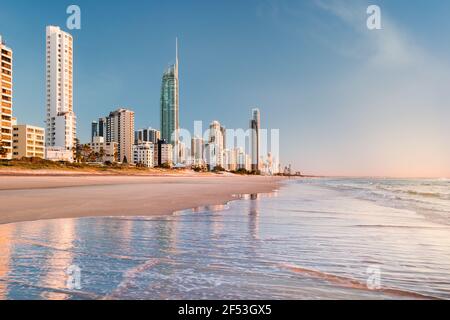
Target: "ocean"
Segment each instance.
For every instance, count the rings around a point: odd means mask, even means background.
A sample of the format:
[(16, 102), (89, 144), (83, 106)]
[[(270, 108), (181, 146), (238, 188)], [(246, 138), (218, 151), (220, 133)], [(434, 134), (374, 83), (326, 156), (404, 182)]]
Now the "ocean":
[(0, 225), (0, 299), (450, 299), (450, 180), (336, 179), (303, 179), (286, 182), (275, 192), (270, 194), (238, 195), (229, 204), (197, 208), (160, 217), (115, 217), (48, 220)]

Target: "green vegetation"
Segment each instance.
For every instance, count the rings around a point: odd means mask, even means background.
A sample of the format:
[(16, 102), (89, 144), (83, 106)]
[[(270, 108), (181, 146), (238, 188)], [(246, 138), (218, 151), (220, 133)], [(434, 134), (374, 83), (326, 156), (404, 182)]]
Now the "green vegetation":
[(208, 172), (208, 168), (205, 166), (200, 165), (196, 166), (193, 166), (192, 169), (193, 171), (198, 172)]
[(173, 166), (169, 163), (164, 163), (159, 166), (158, 167), (158, 168), (165, 169), (171, 169), (172, 167)]
[(243, 168), (241, 168), (235, 171), (232, 171), (232, 173), (242, 175), (246, 175), (250, 174), (250, 172)]
[[(77, 143), (76, 146), (72, 150), (74, 154), (74, 158), (77, 163), (81, 163), (92, 162), (102, 163), (106, 154), (104, 149), (100, 148), (99, 152), (96, 152), (92, 150), (89, 144), (81, 144)], [(127, 163), (126, 159), (124, 159), (124, 163)], [(115, 154), (115, 158), (117, 159), (117, 154)]]
[(32, 170), (45, 169), (67, 169), (80, 168), (82, 165), (75, 163), (72, 164), (67, 162), (54, 162), (46, 160), (39, 158), (21, 158), (23, 159), (5, 160), (0, 160), (0, 168), (5, 167), (9, 167), (21, 169), (28, 169)]
[(223, 172), (227, 171), (222, 167), (220, 166), (216, 166), (212, 171), (216, 173)]
[(4, 142), (0, 142), (0, 156), (5, 156), (7, 154), (7, 150), (4, 146)]
[(170, 166), (162, 168), (148, 168), (140, 166), (107, 162), (103, 163), (86, 163), (80, 162), (71, 163), (62, 161), (60, 162), (55, 162), (38, 158), (21, 158), (23, 159), (5, 160), (0, 160), (0, 171), (3, 170), (7, 172), (9, 170), (43, 170), (66, 171), (70, 171), (84, 173), (98, 173), (121, 174), (134, 174), (157, 173), (155, 174), (164, 173), (175, 173), (177, 170), (168, 170)]

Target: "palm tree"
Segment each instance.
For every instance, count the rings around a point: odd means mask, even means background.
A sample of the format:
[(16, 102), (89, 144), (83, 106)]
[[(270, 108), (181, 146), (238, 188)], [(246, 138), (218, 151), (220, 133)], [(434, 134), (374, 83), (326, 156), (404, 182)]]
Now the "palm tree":
[(4, 142), (1, 142), (0, 140), (0, 156), (6, 156), (8, 152), (6, 148), (4, 146)]
[(98, 157), (99, 157), (101, 162), (103, 162), (105, 155), (105, 151), (103, 147), (101, 147), (99, 153), (98, 152)]
[(79, 138), (75, 139), (75, 146), (72, 147), (72, 153), (73, 151), (75, 161), (79, 163), (80, 161), (81, 163), (82, 157), (81, 153), (82, 151), (82, 147), (80, 143), (79, 142)]
[(85, 162), (89, 160), (90, 156), (90, 155), (92, 151), (89, 145), (88, 144), (84, 144), (83, 146), (82, 144), (82, 154), (83, 162)]

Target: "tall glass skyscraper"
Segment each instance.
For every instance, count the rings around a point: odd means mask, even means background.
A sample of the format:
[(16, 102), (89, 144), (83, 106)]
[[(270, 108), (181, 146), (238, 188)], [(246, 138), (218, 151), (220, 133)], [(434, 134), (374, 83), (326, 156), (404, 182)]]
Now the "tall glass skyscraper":
[(91, 125), (91, 140), (92, 144), (94, 142), (94, 138), (98, 136), (99, 136), (99, 131), (98, 133), (99, 126), (97, 121), (93, 121)]
[(176, 61), (174, 65), (169, 66), (167, 70), (164, 73), (162, 78), (161, 97), (161, 138), (167, 141), (175, 147), (178, 142), (178, 136), (177, 131), (179, 128), (179, 88), (178, 65), (178, 41), (176, 44)]

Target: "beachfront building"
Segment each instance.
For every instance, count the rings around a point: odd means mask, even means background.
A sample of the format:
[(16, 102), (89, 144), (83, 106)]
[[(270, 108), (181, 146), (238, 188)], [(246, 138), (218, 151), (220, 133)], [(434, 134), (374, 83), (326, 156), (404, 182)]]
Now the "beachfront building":
[(223, 159), (224, 157), (224, 169), (228, 171), (236, 171), (237, 169), (237, 157), (236, 150), (234, 149), (225, 149), (223, 155), (224, 153)]
[(236, 162), (237, 170), (241, 169), (246, 169), (246, 155), (243, 148), (241, 147), (237, 148), (235, 148), (234, 153), (235, 151), (236, 157)]
[(93, 142), (95, 137), (98, 137), (99, 135), (99, 131), (98, 133), (99, 126), (97, 121), (93, 121), (91, 125), (91, 142)]
[[(76, 118), (73, 107), (73, 40), (71, 35), (63, 31), (58, 27), (49, 25), (46, 29), (46, 126), (46, 147), (56, 147), (56, 149), (63, 149), (71, 152), (76, 145)], [(73, 162), (73, 156), (69, 161)]]
[(261, 173), (265, 175), (275, 175), (279, 173), (279, 165), (277, 160), (273, 155), (271, 152), (269, 152), (266, 159), (267, 160), (262, 162)]
[(153, 168), (154, 166), (154, 152), (155, 146), (153, 143), (149, 142), (143, 142), (139, 144), (136, 144), (133, 146), (134, 162), (137, 165), (146, 166), (144, 167)]
[(107, 142), (105, 138), (101, 136), (95, 136), (89, 146), (92, 151), (93, 152), (98, 155), (98, 161), (103, 163), (108, 162), (112, 163), (117, 162), (118, 156), (118, 143), (114, 142)]
[(157, 130), (152, 128), (148, 128), (146, 129), (141, 129), (135, 132), (135, 144), (139, 144), (145, 142), (150, 142), (154, 144), (157, 144), (158, 140), (162, 139), (161, 138), (161, 132)]
[(13, 76), (13, 50), (5, 45), (0, 34), (0, 159), (11, 159), (13, 154), (12, 149), (13, 145), (12, 140), (12, 120)]
[(191, 141), (191, 161), (193, 166), (202, 166), (205, 164), (203, 155), (204, 151), (204, 141), (202, 138), (198, 137), (194, 137)]
[(97, 130), (98, 132), (98, 136), (103, 137), (104, 137), (106, 141), (106, 123), (107, 125), (106, 117), (102, 118), (99, 118), (98, 122), (98, 126)]
[(99, 120), (97, 121), (92, 121), (91, 126), (91, 142), (93, 142), (94, 138), (98, 136), (99, 137), (104, 137), (106, 141), (106, 117), (103, 118), (99, 118)]
[(252, 162), (251, 169), (252, 171), (256, 171), (260, 170), (260, 129), (261, 125), (260, 118), (260, 111), (257, 107), (252, 110), (252, 117), (250, 121), (251, 137), (251, 164)]
[(176, 164), (185, 165), (189, 162), (190, 162), (190, 148), (187, 147), (185, 143), (180, 141), (177, 145), (178, 145), (178, 150), (174, 151), (178, 153), (177, 156), (175, 153), (174, 155), (174, 159), (178, 159), (178, 163)]
[(45, 159), (48, 160), (56, 162), (60, 161), (67, 162), (73, 162), (73, 151), (71, 150), (67, 150), (66, 148), (62, 147), (50, 147), (46, 146), (45, 149)]
[(166, 141), (175, 147), (178, 142), (179, 116), (179, 87), (178, 64), (178, 42), (176, 45), (176, 60), (174, 65), (170, 65), (163, 74), (161, 90), (160, 109), (161, 107), (161, 139)]
[(234, 150), (236, 159), (236, 169), (239, 170), (243, 170), (252, 171), (252, 158), (249, 154), (245, 153), (244, 148), (240, 147), (239, 147)]
[(223, 135), (224, 130), (218, 121), (214, 121), (210, 124), (209, 131), (209, 141), (206, 150), (207, 163), (209, 166), (210, 170), (214, 170), (217, 167), (223, 167), (224, 136)]
[(13, 125), (13, 158), (15, 159), (36, 157), (37, 158), (45, 158), (45, 129), (40, 127), (31, 126), (31, 125), (24, 124), (22, 125)]
[(118, 110), (111, 112), (107, 118), (106, 116), (106, 142), (116, 142), (118, 145), (118, 161), (124, 163), (133, 163), (134, 155), (133, 156), (134, 133), (134, 121), (135, 115), (133, 111), (123, 108), (119, 108)]
[(164, 140), (159, 140), (155, 148), (156, 150), (155, 155), (157, 159), (155, 165), (159, 166), (166, 165), (172, 166), (174, 161), (173, 160), (173, 147), (171, 144)]

